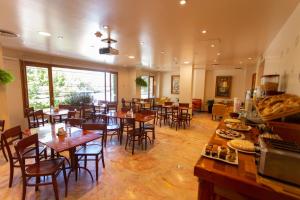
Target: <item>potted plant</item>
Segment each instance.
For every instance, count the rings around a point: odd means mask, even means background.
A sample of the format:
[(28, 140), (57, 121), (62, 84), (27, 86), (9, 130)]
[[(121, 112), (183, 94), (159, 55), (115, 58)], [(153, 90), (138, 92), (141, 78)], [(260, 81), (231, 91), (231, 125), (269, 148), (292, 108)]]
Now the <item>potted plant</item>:
[(0, 69), (0, 84), (7, 84), (13, 81), (14, 79), (13, 75), (8, 72), (4, 70)]
[(209, 113), (212, 113), (212, 109), (214, 102), (214, 101), (212, 98), (211, 100), (207, 100), (208, 110)]
[(143, 87), (147, 87), (147, 82), (140, 76), (138, 77), (137, 77), (135, 81), (137, 86)]

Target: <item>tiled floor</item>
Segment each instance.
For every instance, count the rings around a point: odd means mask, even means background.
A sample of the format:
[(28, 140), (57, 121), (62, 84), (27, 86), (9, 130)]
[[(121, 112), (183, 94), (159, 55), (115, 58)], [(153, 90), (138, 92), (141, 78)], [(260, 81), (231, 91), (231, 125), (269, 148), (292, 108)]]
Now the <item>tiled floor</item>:
[[(193, 175), (193, 169), (194, 165), (199, 158), (202, 147), (208, 140), (214, 131), (218, 123), (211, 120), (210, 115), (206, 114), (199, 114), (194, 117), (190, 129), (176, 131), (167, 126), (157, 127), (157, 131), (155, 144), (146, 151), (138, 149), (133, 157), (130, 151), (125, 151), (124, 146), (120, 146), (115, 141), (109, 142), (105, 152), (105, 157), (106, 167), (104, 170), (101, 165), (99, 183), (92, 183), (90, 177), (86, 172), (82, 171), (78, 181), (74, 182), (74, 175), (71, 176), (68, 187), (69, 191), (67, 199), (84, 199), (121, 200), (140, 199), (145, 200), (149, 199), (157, 200), (164, 199), (192, 200), (197, 198), (197, 180)], [(22, 186), (19, 169), (17, 169), (14, 178), (13, 187), (9, 190), (8, 185), (9, 165), (5, 162), (1, 152), (0, 161), (0, 199), (21, 199), (21, 194)], [(40, 187), (40, 191), (36, 192), (31, 187), (27, 188), (27, 199), (54, 199), (52, 186)], [(59, 187), (61, 200), (64, 196), (64, 185), (62, 177), (59, 177)], [(94, 164), (90, 163), (89, 168), (94, 169)]]

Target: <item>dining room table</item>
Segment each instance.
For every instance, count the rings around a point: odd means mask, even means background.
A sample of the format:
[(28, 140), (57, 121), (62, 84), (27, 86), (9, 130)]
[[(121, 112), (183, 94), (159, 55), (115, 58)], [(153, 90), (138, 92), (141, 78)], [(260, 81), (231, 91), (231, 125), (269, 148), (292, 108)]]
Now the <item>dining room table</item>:
[(62, 119), (62, 116), (67, 115), (68, 115), (69, 110), (67, 109), (58, 109), (58, 110), (47, 108), (48, 109), (43, 109), (43, 111), (44, 115), (45, 115), (49, 116), (49, 120), (51, 124), (54, 124), (55, 122), (55, 118), (58, 117), (59, 117), (61, 123)]
[[(71, 172), (75, 172), (77, 177), (77, 168), (79, 168), (78, 164), (75, 157), (76, 148), (86, 144), (86, 143), (91, 142), (97, 140), (102, 137), (102, 132), (100, 131), (83, 130), (80, 128), (75, 127), (71, 127), (64, 123), (58, 123), (54, 124), (49, 124), (36, 128), (30, 130), (32, 134), (38, 134), (39, 142), (45, 145), (51, 149), (51, 157), (55, 157), (55, 153), (60, 153), (65, 151), (69, 151), (70, 163), (70, 170), (68, 174), (68, 178), (70, 176)], [(65, 134), (61, 135), (57, 135), (59, 128), (63, 128), (66, 132)], [(93, 177), (91, 173), (88, 169), (84, 167), (79, 167), (86, 170), (87, 170), (91, 177)]]
[(144, 126), (144, 123), (148, 122), (154, 119), (156, 117), (152, 115), (150, 115), (139, 113), (132, 113), (119, 111), (115, 112), (114, 111), (112, 112), (108, 112), (106, 115), (107, 117), (112, 118), (119, 118), (120, 120), (121, 135), (120, 140), (120, 144), (122, 144), (123, 135), (124, 121), (127, 119), (135, 119), (135, 121), (139, 123), (140, 130), (141, 132)]

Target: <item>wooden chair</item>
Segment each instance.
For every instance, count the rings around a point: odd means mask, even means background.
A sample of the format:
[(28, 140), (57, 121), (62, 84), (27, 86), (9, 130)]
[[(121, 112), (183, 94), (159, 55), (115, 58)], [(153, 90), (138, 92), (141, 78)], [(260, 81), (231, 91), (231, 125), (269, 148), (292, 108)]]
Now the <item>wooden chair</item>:
[(72, 127), (76, 127), (81, 128), (83, 123), (84, 123), (84, 119), (80, 118), (68, 118), (66, 121), (67, 124)]
[(110, 136), (110, 141), (111, 141), (113, 136), (117, 136), (119, 142), (121, 142), (121, 132), (120, 125), (117, 123), (113, 123), (116, 121), (114, 120), (113, 119), (111, 123), (109, 119), (106, 115), (102, 115), (99, 122), (107, 125), (107, 131), (105, 135), (104, 142), (104, 147), (106, 147), (107, 139), (108, 136)]
[(86, 120), (95, 120), (95, 109), (93, 104), (85, 104), (81, 106), (80, 111), (80, 117)]
[(132, 155), (134, 154), (135, 144), (135, 142), (138, 142), (139, 146), (142, 142), (142, 139), (146, 139), (143, 137), (145, 136), (141, 129), (140, 128), (136, 128), (135, 123), (135, 119), (133, 118), (129, 118), (128, 117), (127, 122), (129, 128), (127, 130), (127, 137), (125, 146), (125, 150), (127, 149), (127, 145), (132, 143)]
[(118, 108), (117, 103), (108, 103), (107, 106), (107, 113), (110, 112), (117, 112)]
[(157, 125), (158, 121), (161, 128), (161, 123), (163, 120), (164, 124), (165, 124), (168, 119), (167, 120), (167, 116), (165, 110), (162, 106), (163, 105), (158, 105), (156, 106), (157, 112), (156, 123)]
[[(68, 185), (65, 168), (64, 163), (64, 158), (60, 158), (45, 160), (41, 161), (39, 157), (39, 148), (38, 135), (36, 134), (25, 138), (19, 141), (15, 146), (17, 157), (20, 164), (22, 175), (23, 185), (22, 200), (25, 200), (26, 196), (26, 186), (35, 186), (36, 192), (39, 186), (52, 184), (54, 189), (55, 199), (59, 199), (58, 187), (56, 178), (62, 170), (63, 171), (65, 186), (65, 198), (67, 195), (67, 185)], [(26, 161), (28, 152), (28, 148), (33, 148), (35, 153), (31, 158), (35, 158), (35, 163), (26, 165)], [(41, 182), (40, 177), (44, 176), (51, 176), (50, 182)], [(37, 180), (33, 183), (30, 181), (33, 177)]]
[(33, 128), (37, 127), (36, 120), (34, 112), (34, 108), (32, 107), (28, 107), (30, 108), (25, 108), (25, 115), (27, 119), (28, 122), (28, 126), (29, 128)]
[(37, 110), (39, 111), (35, 111), (34, 114), (36, 122), (36, 127), (40, 127), (38, 126), (43, 125), (44, 127), (45, 123), (48, 123), (48, 119), (45, 119), (44, 116), (43, 110)]
[(179, 108), (177, 107), (172, 107), (171, 112), (170, 121), (170, 125), (171, 129), (175, 124), (176, 132), (177, 130), (180, 125), (180, 121)]
[[(149, 116), (153, 116), (155, 118), (149, 122), (148, 122), (143, 125), (143, 130), (145, 134), (145, 137), (148, 138), (149, 138), (151, 144), (152, 140), (154, 143), (155, 137), (155, 127), (156, 123), (157, 111), (149, 110), (143, 110), (145, 111), (141, 111), (141, 113)], [(152, 133), (152, 139), (151, 141), (147, 134), (148, 132)], [(147, 145), (147, 143), (144, 144)]]
[(0, 143), (2, 152), (4, 157), (7, 162), (8, 160), (5, 150), (4, 145), (2, 138), (2, 134), (4, 130), (5, 124), (5, 120), (0, 120), (0, 135), (1, 133), (0, 138)]
[[(6, 130), (2, 135), (3, 142), (7, 152), (9, 160), (10, 168), (9, 187), (13, 186), (12, 185), (13, 180), (14, 168), (19, 167), (20, 167), (18, 160), (17, 154), (12, 152), (10, 145), (17, 141), (22, 139), (23, 136), (22, 135), (21, 127), (19, 126), (17, 126)], [(24, 159), (31, 159), (36, 157), (36, 153), (35, 148), (29, 147), (26, 150), (25, 154), (23, 156)], [(45, 157), (43, 158), (47, 158), (47, 152), (46, 147), (39, 147), (38, 151), (38, 155), (40, 158)]]
[[(189, 103), (179, 103), (179, 107), (181, 108), (180, 111), (180, 118), (182, 125), (183, 123), (184, 129), (186, 126), (190, 126), (191, 116), (191, 114), (189, 112)], [(185, 108), (187, 109), (182, 109)]]
[[(95, 161), (96, 171), (96, 181), (98, 181), (98, 163), (101, 158), (102, 162), (103, 168), (105, 168), (104, 157), (103, 151), (104, 139), (105, 136), (107, 131), (106, 124), (82, 124), (82, 129), (85, 130), (95, 130), (100, 131), (102, 132), (101, 143), (102, 144), (89, 144), (85, 146), (84, 146), (75, 152), (76, 162), (77, 163), (80, 161), (84, 161), (84, 168), (90, 173), (88, 169), (87, 168), (87, 161)], [(77, 177), (76, 175), (76, 179), (77, 181)]]

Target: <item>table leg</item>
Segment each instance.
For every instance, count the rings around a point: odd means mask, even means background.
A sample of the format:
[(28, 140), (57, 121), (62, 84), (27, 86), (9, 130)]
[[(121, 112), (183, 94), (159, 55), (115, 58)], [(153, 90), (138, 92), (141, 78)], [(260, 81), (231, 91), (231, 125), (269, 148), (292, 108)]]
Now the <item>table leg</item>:
[(198, 200), (213, 200), (214, 196), (213, 183), (200, 179), (197, 181), (199, 182), (198, 189)]
[(123, 119), (120, 119), (120, 145), (122, 145), (123, 135), (123, 128), (124, 130), (123, 123), (124, 125)]

